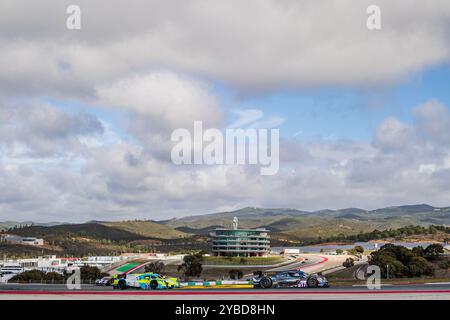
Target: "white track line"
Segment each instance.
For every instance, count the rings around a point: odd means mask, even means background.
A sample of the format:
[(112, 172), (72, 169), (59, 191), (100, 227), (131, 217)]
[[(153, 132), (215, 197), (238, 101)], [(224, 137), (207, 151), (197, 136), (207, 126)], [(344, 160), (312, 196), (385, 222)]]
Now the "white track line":
[[(365, 284), (354, 284), (356, 285), (352, 285), (352, 287), (367, 287), (367, 285)], [(391, 286), (394, 284), (381, 284), (381, 286)]]

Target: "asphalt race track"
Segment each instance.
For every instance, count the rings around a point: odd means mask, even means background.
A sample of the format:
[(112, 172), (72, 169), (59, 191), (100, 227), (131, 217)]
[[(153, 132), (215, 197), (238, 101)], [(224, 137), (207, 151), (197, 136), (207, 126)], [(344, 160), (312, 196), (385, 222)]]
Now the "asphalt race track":
[[(0, 300), (121, 300), (125, 299), (132, 300), (268, 300), (406, 300), (450, 300), (450, 282), (446, 283), (396, 285), (386, 285), (378, 290), (371, 290), (364, 286), (340, 286), (325, 288), (312, 289), (308, 288), (256, 289), (232, 288), (227, 289), (211, 288), (160, 290), (115, 290), (111, 287), (101, 287), (93, 285), (82, 285), (81, 290), (69, 290), (66, 285), (56, 284), (30, 284), (0, 283)], [(309, 272), (317, 272), (341, 263), (339, 256), (325, 256), (314, 254), (310, 254), (288, 264), (270, 270), (275, 271), (299, 269)]]
[(81, 290), (69, 290), (63, 285), (37, 284), (0, 284), (0, 300), (120, 300), (126, 299), (133, 300), (175, 300), (179, 299), (186, 300), (283, 300), (348, 300), (393, 300), (450, 300), (450, 283), (443, 283), (439, 284), (401, 285), (387, 285), (378, 290), (370, 290), (366, 287), (344, 286), (315, 289), (301, 288), (271, 289), (267, 290), (259, 289), (195, 289), (151, 290), (147, 291), (141, 290), (115, 290), (110, 287), (98, 287), (91, 285), (84, 285)]

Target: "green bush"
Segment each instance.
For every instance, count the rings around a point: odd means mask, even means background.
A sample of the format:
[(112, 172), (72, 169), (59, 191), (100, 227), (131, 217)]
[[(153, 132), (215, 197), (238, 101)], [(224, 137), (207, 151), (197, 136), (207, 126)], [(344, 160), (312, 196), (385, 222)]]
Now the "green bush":
[(240, 270), (230, 270), (229, 273), (229, 277), (232, 279), (237, 280), (242, 278), (243, 276), (243, 272)]
[(358, 245), (359, 246), (355, 246), (354, 249), (357, 253), (364, 253), (364, 249), (363, 247)]
[(81, 280), (94, 280), (99, 279), (104, 277), (109, 276), (109, 274), (101, 272), (99, 268), (98, 267), (88, 266), (84, 266), (80, 268), (80, 272)]
[(41, 281), (48, 281), (55, 280), (60, 281), (65, 279), (65, 277), (55, 272), (52, 272), (46, 273), (42, 271), (38, 270), (29, 270), (31, 271), (26, 271), (16, 275), (12, 277), (9, 281), (10, 282), (20, 282)]
[(439, 268), (444, 269), (444, 270), (450, 268), (450, 260), (446, 260), (448, 261), (444, 261), (440, 263), (439, 264)]
[(145, 265), (145, 272), (155, 273), (160, 274), (163, 272), (165, 266), (163, 262), (159, 261), (154, 261), (156, 262), (152, 262), (149, 264)]
[(348, 258), (343, 262), (343, 266), (346, 268), (349, 268), (354, 266), (354, 260), (352, 258)]
[(371, 254), (369, 262), (372, 265), (376, 265), (380, 267), (382, 277), (386, 278), (389, 274), (389, 278), (402, 277), (419, 277), (423, 275), (432, 276), (435, 271), (433, 266), (424, 258), (420, 255), (422, 251), (418, 246), (415, 250), (410, 250), (404, 247), (391, 244), (387, 244)]
[(202, 264), (203, 256), (201, 252), (200, 253), (192, 254), (184, 256), (182, 264), (178, 266), (178, 271), (182, 271), (185, 276), (188, 277), (199, 277), (201, 274), (203, 270)]
[(440, 244), (432, 244), (425, 248), (424, 253), (425, 257), (426, 257), (431, 260), (434, 260), (438, 258), (440, 254), (444, 253), (444, 249), (442, 245)]

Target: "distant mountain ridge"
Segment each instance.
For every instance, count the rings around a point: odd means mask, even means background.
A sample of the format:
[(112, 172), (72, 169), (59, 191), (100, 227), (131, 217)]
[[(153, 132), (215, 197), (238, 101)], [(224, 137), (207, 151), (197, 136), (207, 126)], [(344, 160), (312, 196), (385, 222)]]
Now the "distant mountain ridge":
[(232, 217), (238, 217), (240, 226), (248, 228), (265, 227), (272, 231), (273, 235), (280, 238), (293, 239), (311, 239), (319, 237), (326, 238), (332, 235), (342, 234), (347, 235), (378, 230), (394, 229), (411, 225), (427, 226), (432, 224), (437, 225), (450, 225), (450, 207), (435, 207), (425, 204), (394, 206), (372, 210), (366, 210), (358, 208), (349, 208), (333, 210), (329, 209), (314, 211), (307, 211), (292, 209), (269, 209), (248, 207), (233, 211), (191, 216), (159, 222), (180, 230), (188, 230), (192, 233), (203, 234), (214, 226), (231, 227)]
[(65, 224), (69, 224), (68, 223), (62, 222), (54, 222), (56, 221), (51, 222), (39, 223), (31, 221), (20, 221), (22, 222), (16, 221), (2, 221), (4, 222), (0, 222), (0, 231), (15, 227), (16, 226), (28, 226), (32, 225), (39, 226), (48, 226), (48, 227)]
[(425, 204), (418, 204), (416, 205), (410, 205), (394, 206), (371, 210), (366, 210), (358, 208), (330, 209), (325, 209), (314, 211), (308, 211), (293, 209), (269, 209), (250, 207), (246, 207), (238, 210), (200, 215), (187, 216), (185, 217), (162, 221), (163, 223), (170, 224), (176, 221), (192, 221), (209, 218), (216, 218), (219, 216), (229, 218), (229, 217), (248, 218), (264, 217), (287, 216), (291, 217), (308, 216), (326, 216), (339, 217), (348, 216), (355, 217), (376, 216), (383, 217), (395, 214), (404, 214), (411, 215), (423, 213), (450, 213), (450, 207), (435, 207)]
[(138, 235), (137, 239), (145, 238), (162, 239), (178, 239), (188, 237), (194, 234), (204, 236), (211, 230), (217, 227), (230, 227), (233, 217), (238, 217), (240, 227), (248, 228), (265, 227), (272, 231), (273, 235), (281, 238), (294, 239), (307, 239), (342, 234), (354, 234), (364, 232), (370, 232), (376, 229), (380, 230), (393, 229), (411, 225), (450, 225), (450, 207), (435, 207), (425, 204), (394, 206), (372, 210), (366, 210), (358, 208), (328, 209), (313, 211), (307, 211), (294, 209), (246, 207), (235, 211), (221, 212), (202, 215), (196, 215), (160, 221), (149, 220), (103, 221), (94, 220), (84, 224), (71, 224), (21, 222), (0, 222), (0, 228), (5, 226), (12, 227), (16, 225), (32, 225), (36, 228), (29, 229), (43, 234), (57, 230), (59, 225), (64, 225), (64, 230), (75, 230), (86, 234), (87, 230), (94, 231), (94, 225), (104, 226), (101, 233), (106, 235), (110, 232), (112, 237), (116, 237), (119, 230)]
[[(188, 222), (200, 220), (204, 220), (210, 218), (215, 219), (220, 216), (227, 219), (235, 217), (247, 219), (252, 219), (276, 217), (286, 217), (313, 216), (358, 218), (367, 217), (387, 217), (394, 214), (409, 215), (414, 215), (428, 213), (432, 213), (434, 215), (447, 217), (450, 213), (450, 207), (436, 207), (426, 204), (394, 206), (371, 210), (366, 210), (358, 208), (330, 209), (324, 209), (313, 211), (308, 211), (289, 208), (266, 208), (246, 207), (234, 211), (230, 211), (187, 216), (180, 218), (175, 218), (167, 220), (134, 220), (161, 224), (166, 225), (172, 225), (177, 222)], [(0, 221), (0, 227), (5, 226), (12, 227), (22, 225), (49, 226), (72, 224), (78, 223), (56, 222), (50, 222), (42, 223), (30, 221), (24, 221), (20, 222), (16, 221)], [(116, 224), (123, 221), (91, 220), (84, 223), (94, 223), (107, 225), (110, 224)]]

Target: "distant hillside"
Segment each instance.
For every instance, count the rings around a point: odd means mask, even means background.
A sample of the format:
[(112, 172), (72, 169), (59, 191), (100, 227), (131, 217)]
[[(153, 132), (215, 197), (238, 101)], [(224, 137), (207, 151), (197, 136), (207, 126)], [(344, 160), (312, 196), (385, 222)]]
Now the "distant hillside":
[(0, 222), (0, 231), (3, 231), (16, 226), (18, 227), (21, 226), (29, 226), (33, 225), (44, 226), (52, 226), (64, 224), (66, 223), (58, 222), (38, 223), (36, 223), (32, 221), (20, 221), (22, 222), (14, 221), (3, 221), (5, 222)]
[(10, 229), (9, 233), (21, 236), (29, 236), (43, 238), (46, 246), (36, 247), (21, 245), (15, 245), (7, 243), (0, 243), (0, 252), (9, 256), (33, 256), (45, 254), (56, 253), (61, 256), (111, 255), (129, 252), (176, 252), (194, 248), (205, 249), (205, 241), (201, 238), (192, 237), (188, 234), (151, 221), (128, 221), (124, 222), (92, 222), (81, 224), (66, 224), (48, 227), (42, 226), (28, 226)]
[[(64, 224), (50, 223), (50, 226), (36, 225), (20, 228), (18, 232), (12, 232), (20, 235), (41, 237), (45, 239), (56, 240), (66, 239), (66, 247), (68, 238), (88, 240), (134, 243), (139, 240), (157, 239), (167, 241), (180, 239), (182, 243), (187, 242), (183, 240), (195, 236), (206, 237), (215, 227), (231, 227), (232, 220), (235, 216), (239, 218), (239, 227), (246, 228), (267, 227), (271, 232), (271, 236), (274, 241), (309, 241), (320, 238), (343, 237), (379, 230), (395, 229), (411, 225), (417, 225), (426, 227), (432, 225), (450, 225), (450, 207), (437, 208), (426, 204), (387, 207), (374, 210), (366, 210), (358, 208), (348, 208), (336, 210), (327, 209), (316, 211), (305, 211), (293, 209), (271, 209), (247, 207), (239, 210), (202, 215), (187, 216), (183, 218), (160, 221), (143, 220), (139, 221), (93, 221), (82, 224)], [(0, 224), (9, 228), (18, 225), (31, 225), (33, 222), (5, 222)], [(96, 246), (91, 242), (91, 248)]]
[(135, 220), (131, 221), (107, 222), (101, 222), (101, 224), (106, 226), (111, 227), (118, 229), (123, 230), (136, 234), (147, 237), (162, 239), (172, 239), (189, 237), (190, 236), (189, 232), (184, 232), (180, 230), (177, 230), (168, 226), (148, 220), (143, 221), (139, 220)]
[(308, 212), (301, 211), (293, 209), (267, 209), (247, 207), (239, 210), (228, 212), (224, 212), (202, 215), (190, 216), (178, 219), (163, 221), (166, 225), (177, 228), (180, 227), (189, 227), (199, 229), (209, 227), (213, 225), (222, 226), (231, 226), (232, 217), (239, 217), (240, 225), (242, 227), (252, 228), (269, 224), (285, 218), (307, 214)]
[(61, 255), (61, 250), (50, 249), (39, 247), (26, 245), (10, 244), (0, 243), (0, 247), (1, 259), (3, 259), (3, 256), (12, 257), (34, 257), (42, 255), (51, 255), (49, 254)]
[(344, 236), (380, 230), (394, 229), (414, 224), (423, 226), (436, 225), (450, 225), (450, 207), (438, 208), (423, 204), (382, 208), (375, 210), (365, 210), (357, 208), (349, 208), (337, 210), (323, 210), (310, 212), (291, 209), (266, 209), (249, 207), (234, 211), (192, 216), (164, 221), (166, 225), (182, 230), (188, 230), (192, 233), (198, 233), (194, 230), (207, 230), (213, 226), (231, 227), (232, 217), (238, 217), (240, 227), (266, 227), (272, 231), (272, 239), (306, 240), (321, 237), (323, 238), (340, 235)]
[(131, 232), (117, 228), (95, 223), (87, 223), (83, 224), (66, 224), (48, 227), (42, 226), (32, 226), (20, 228), (11, 231), (11, 233), (16, 235), (38, 237), (46, 239), (76, 237), (101, 240), (106, 239), (114, 241), (127, 241), (148, 239), (149, 237), (144, 236)]
[(177, 227), (176, 230), (177, 230), (188, 233), (193, 234), (205, 236), (208, 236), (210, 232), (211, 232), (216, 228), (221, 226), (215, 225), (204, 228), (199, 228), (201, 229), (186, 227), (187, 226)]

